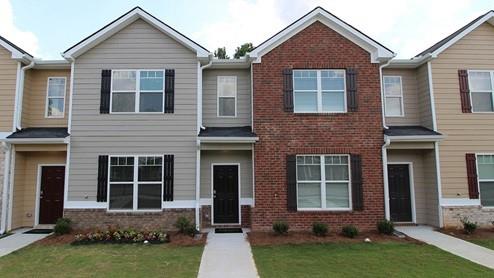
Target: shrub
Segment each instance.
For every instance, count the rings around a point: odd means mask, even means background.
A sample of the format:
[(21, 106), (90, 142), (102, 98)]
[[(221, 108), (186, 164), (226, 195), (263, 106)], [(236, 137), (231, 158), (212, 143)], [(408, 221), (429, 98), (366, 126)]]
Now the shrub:
[(312, 224), (312, 232), (317, 236), (325, 236), (328, 234), (329, 228), (328, 230), (328, 225), (324, 223), (316, 222)]
[(352, 238), (353, 238), (358, 235), (359, 231), (358, 232), (358, 228), (353, 225), (347, 225), (342, 228), (342, 234), (347, 237)]
[(72, 223), (70, 219), (66, 218), (60, 218), (58, 219), (57, 220), (54, 229), (55, 234), (59, 235), (68, 234), (72, 229), (71, 225)]
[(276, 234), (283, 235), (288, 233), (289, 227), (288, 223), (287, 222), (282, 220), (277, 220), (279, 221), (275, 221), (272, 226), (273, 230)]
[(379, 232), (379, 233), (383, 234), (390, 235), (393, 233), (394, 229), (394, 223), (391, 221), (384, 219), (377, 223), (377, 228)]
[(164, 243), (169, 241), (168, 236), (166, 233), (158, 231), (152, 232), (140, 232), (132, 230), (108, 230), (104, 231), (97, 231), (91, 232), (84, 234), (77, 234), (75, 237), (75, 241), (71, 244), (78, 245), (84, 244), (103, 243), (143, 243), (146, 241), (153, 244)]
[(180, 234), (181, 233), (187, 235), (193, 236), (198, 233), (194, 225), (187, 217), (182, 216), (178, 218), (175, 224), (175, 226), (178, 230)]
[(466, 217), (465, 217), (461, 219), (461, 222), (463, 226), (463, 229), (466, 234), (470, 234), (474, 233), (477, 228), (477, 223), (472, 222)]

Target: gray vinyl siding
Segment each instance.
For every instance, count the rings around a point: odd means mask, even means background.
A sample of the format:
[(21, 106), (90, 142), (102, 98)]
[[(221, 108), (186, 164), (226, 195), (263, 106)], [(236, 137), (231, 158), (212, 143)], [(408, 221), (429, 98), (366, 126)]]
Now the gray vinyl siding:
[[(251, 88), (250, 69), (224, 69), (222, 70), (205, 70), (203, 74), (203, 125), (207, 127), (221, 127), (244, 126), (251, 126)], [(217, 76), (237, 76), (237, 117), (233, 118), (223, 117), (217, 117)]]
[[(175, 154), (174, 189), (174, 200), (195, 200), (195, 189), (196, 125), (197, 61), (196, 54), (150, 25), (139, 19), (76, 59), (75, 65), (71, 143), (71, 156), (68, 201), (95, 201), (97, 189), (97, 160), (99, 154)], [(100, 97), (101, 69), (164, 69), (175, 69), (175, 114), (99, 114)]]
[(241, 198), (253, 198), (252, 175), (252, 156), (251, 151), (236, 151), (201, 151), (201, 190), (200, 194), (201, 198), (211, 198), (211, 188), (212, 184), (211, 179), (211, 167), (212, 163), (240, 163), (240, 174)]

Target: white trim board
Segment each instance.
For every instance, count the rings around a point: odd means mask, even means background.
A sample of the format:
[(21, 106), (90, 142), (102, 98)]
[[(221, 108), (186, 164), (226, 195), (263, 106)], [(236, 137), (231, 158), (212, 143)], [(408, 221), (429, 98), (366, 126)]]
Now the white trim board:
[(480, 199), (459, 198), (458, 198), (442, 198), (440, 199), (441, 203), (441, 206), (444, 207), (465, 206), (481, 206)]

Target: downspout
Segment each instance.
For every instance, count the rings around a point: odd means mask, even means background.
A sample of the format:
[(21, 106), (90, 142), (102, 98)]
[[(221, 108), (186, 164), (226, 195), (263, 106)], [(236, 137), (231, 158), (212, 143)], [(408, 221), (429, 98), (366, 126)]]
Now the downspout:
[(380, 85), (381, 89), (380, 91), (381, 95), (381, 103), (382, 121), (384, 129), (388, 129), (388, 126), (386, 125), (385, 116), (385, 106), (384, 101), (385, 103), (384, 92), (384, 86), (382, 69), (390, 64), (392, 59), (397, 56), (395, 55), (397, 54), (393, 54), (393, 57), (386, 62), (386, 63), (379, 66)]
[[(195, 191), (196, 195), (195, 206), (195, 218), (196, 230), (200, 230), (201, 225), (200, 224), (200, 179), (201, 157), (201, 152), (200, 141), (197, 137), (196, 143), (196, 186)], [(202, 123), (202, 77), (203, 70), (211, 66), (213, 61), (212, 55), (208, 56), (209, 61), (207, 65), (202, 66), (198, 60), (198, 75), (197, 98), (197, 136), (199, 135), (201, 129), (205, 129)]]
[(35, 64), (34, 60), (32, 60), (29, 65), (25, 66), (21, 68), (21, 74), (19, 84), (19, 92), (15, 119), (16, 123), (16, 129), (19, 130), (23, 127), (21, 125), (22, 113), (23, 101), (24, 85), (25, 73), (27, 70), (32, 68)]
[(390, 139), (389, 137), (385, 135), (384, 138), (384, 143), (382, 147), (382, 153), (383, 171), (384, 191), (384, 198), (385, 218), (388, 220), (390, 220), (389, 196), (388, 172), (387, 166), (388, 162), (387, 153), (387, 148), (390, 144)]
[(8, 205), (7, 207), (8, 199), (9, 186), (10, 176), (10, 166), (11, 150), (11, 145), (5, 142), (2, 142), (2, 147), (5, 151), (4, 172), (3, 188), (2, 195), (2, 204), (0, 230), (0, 234), (4, 234), (7, 230), (6, 226), (7, 224), (7, 218), (8, 212), (7, 214)]
[(12, 132), (15, 132), (17, 129), (17, 110), (19, 99), (20, 81), (21, 77), (21, 73), (22, 63), (20, 62), (17, 63), (16, 80), (15, 92), (14, 103), (14, 109), (12, 125)]

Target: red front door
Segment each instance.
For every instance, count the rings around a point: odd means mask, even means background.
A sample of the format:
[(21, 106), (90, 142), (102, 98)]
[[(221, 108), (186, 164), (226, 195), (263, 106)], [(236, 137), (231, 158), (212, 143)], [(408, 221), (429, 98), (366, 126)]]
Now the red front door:
[(65, 166), (42, 166), (41, 169), (40, 194), (39, 209), (39, 224), (54, 224), (58, 218), (62, 218), (63, 214), (64, 188)]

